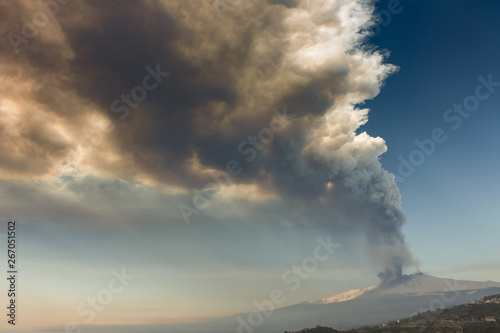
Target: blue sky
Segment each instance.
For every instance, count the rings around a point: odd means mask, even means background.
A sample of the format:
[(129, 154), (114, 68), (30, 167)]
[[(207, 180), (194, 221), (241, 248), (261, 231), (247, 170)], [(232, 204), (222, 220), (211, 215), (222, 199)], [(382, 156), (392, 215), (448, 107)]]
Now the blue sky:
[[(500, 161), (500, 133), (498, 129), (500, 122), (500, 91), (493, 93), (456, 131), (443, 121), (443, 112), (473, 93), (478, 83), (477, 77), (492, 74), (495, 81), (500, 81), (500, 46), (497, 42), (500, 30), (497, 19), (500, 5), (497, 1), (401, 1), (403, 8), (400, 14), (393, 15), (391, 21), (371, 42), (390, 51), (389, 62), (399, 66), (400, 70), (386, 81), (386, 85), (377, 97), (365, 104), (371, 109), (370, 120), (362, 129), (374, 136), (379, 135), (385, 139), (389, 148), (381, 158), (382, 166), (397, 175), (400, 155), (406, 158), (416, 147), (414, 140), (429, 138), (434, 127), (443, 128), (448, 135), (448, 141), (438, 145), (434, 154), (428, 157), (405, 182), (398, 182), (403, 198), (403, 207), (409, 221), (404, 229), (411, 247), (422, 263), (422, 269), (445, 275), (452, 269), (459, 276), (480, 279), (494, 279), (500, 266), (496, 256), (500, 249), (494, 235), (500, 231), (498, 204), (500, 197), (500, 177), (498, 173)], [(474, 263), (483, 264), (484, 272), (478, 267), (471, 269), (465, 267)], [(387, 8), (387, 1), (378, 3), (379, 11)]]

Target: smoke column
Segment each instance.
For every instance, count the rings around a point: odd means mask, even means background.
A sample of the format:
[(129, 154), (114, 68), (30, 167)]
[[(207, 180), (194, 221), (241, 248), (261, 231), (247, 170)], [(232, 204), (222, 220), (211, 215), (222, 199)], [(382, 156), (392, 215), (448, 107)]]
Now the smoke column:
[[(2, 173), (11, 177), (40, 177), (56, 173), (63, 161), (71, 161), (99, 175), (113, 174), (115, 178), (168, 187), (174, 193), (185, 193), (202, 188), (211, 181), (210, 172), (225, 170), (228, 161), (235, 160), (244, 166), (241, 174), (230, 179), (252, 216), (248, 220), (278, 223), (304, 224), (337, 235), (355, 235), (365, 252), (381, 269), (379, 276), (384, 282), (401, 276), (403, 269), (415, 264), (400, 229), (406, 220), (401, 209), (401, 198), (393, 176), (381, 167), (379, 158), (387, 149), (384, 140), (359, 130), (368, 120), (368, 110), (360, 107), (364, 101), (376, 97), (385, 79), (398, 69), (387, 63), (384, 53), (365, 47), (374, 18), (374, 2), (366, 0), (293, 0), (217, 1), (215, 6), (211, 1), (74, 1), (61, 8), (56, 20), (52, 20), (15, 55), (7, 38), (3, 38), (0, 53), (3, 94), (20, 97), (1, 102), (15, 117), (0, 117), (1, 142), (19, 142), (19, 150), (4, 149)], [(146, 66), (157, 66), (169, 74), (123, 122), (111, 108), (111, 102), (142, 83)], [(98, 149), (83, 150), (76, 161), (72, 157), (86, 135), (82, 129), (95, 123), (95, 119), (111, 119), (115, 127)], [(20, 31), (20, 17), (29, 17), (40, 8), (34, 1), (15, 1), (0, 4), (11, 14), (1, 22), (2, 31)], [(238, 149), (240, 142), (268, 127), (277, 115), (271, 111), (275, 108), (293, 115), (287, 128), (258, 146), (245, 145)], [(207, 209), (206, 213), (223, 220), (225, 217)], [(222, 188), (218, 199), (228, 195), (228, 188)], [(249, 198), (272, 197), (264, 203)]]

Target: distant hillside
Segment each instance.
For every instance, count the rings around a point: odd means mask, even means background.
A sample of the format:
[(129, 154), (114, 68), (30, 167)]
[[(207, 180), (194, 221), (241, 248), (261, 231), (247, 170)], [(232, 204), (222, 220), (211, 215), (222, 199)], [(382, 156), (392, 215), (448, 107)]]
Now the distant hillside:
[[(397, 321), (390, 321), (384, 324), (373, 326), (367, 326), (347, 331), (349, 333), (437, 333), (500, 333), (500, 294), (496, 295), (485, 297), (480, 300), (446, 309), (439, 309), (434, 311), (430, 311)], [(300, 331), (300, 333), (325, 332), (336, 332), (335, 330), (327, 331), (313, 331), (314, 329)]]

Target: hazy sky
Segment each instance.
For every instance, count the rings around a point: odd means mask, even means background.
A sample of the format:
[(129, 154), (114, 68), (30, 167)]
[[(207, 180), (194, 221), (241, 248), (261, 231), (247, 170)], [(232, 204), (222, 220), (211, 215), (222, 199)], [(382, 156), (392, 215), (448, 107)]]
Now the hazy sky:
[[(418, 269), (438, 276), (477, 280), (499, 280), (498, 205), (500, 194), (499, 162), (500, 48), (498, 44), (500, 3), (492, 0), (396, 1), (341, 0), (177, 1), (76, 1), (44, 2), (0, 0), (0, 215), (3, 227), (10, 217), (19, 220), (19, 324), (25, 328), (67, 325), (155, 324), (185, 321), (255, 310), (254, 301), (268, 298), (274, 288), (286, 290), (284, 305), (315, 300), (354, 288), (365, 287)], [(88, 299), (113, 298), (92, 308)], [(293, 265), (304, 266), (308, 274), (294, 272)]]

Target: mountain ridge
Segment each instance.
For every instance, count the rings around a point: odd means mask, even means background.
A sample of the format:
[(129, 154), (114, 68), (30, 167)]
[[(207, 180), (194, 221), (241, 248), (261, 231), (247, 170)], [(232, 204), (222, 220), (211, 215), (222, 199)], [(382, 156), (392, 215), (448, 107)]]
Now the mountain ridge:
[[(137, 326), (136, 332), (153, 333), (167, 331), (171, 333), (278, 333), (299, 331), (305, 327), (314, 327), (319, 324), (325, 325), (337, 329), (348, 330), (366, 325), (370, 326), (385, 323), (390, 320), (398, 320), (438, 308), (442, 309), (473, 302), (490, 295), (500, 294), (500, 282), (489, 281), (485, 282), (469, 281), (440, 278), (421, 273), (409, 275), (404, 275), (398, 279), (381, 284), (371, 290), (365, 291), (348, 300), (329, 303), (303, 302), (279, 308), (269, 309), (269, 302), (260, 300), (261, 309), (254, 312), (240, 313), (225, 317), (208, 319), (189, 323), (163, 324), (153, 326)], [(114, 328), (107, 326), (102, 329), (102, 333), (110, 333), (119, 332), (119, 327)]]
[(424, 273), (419, 273), (404, 275), (396, 279), (381, 284), (363, 288), (354, 289), (321, 299), (312, 303), (319, 304), (325, 304), (348, 301), (361, 297), (366, 297), (374, 294), (383, 295), (393, 294), (408, 295), (430, 295), (445, 292), (451, 292), (481, 289), (493, 287), (500, 287), (500, 282), (489, 281), (481, 282), (477, 281), (461, 280), (435, 277)]

